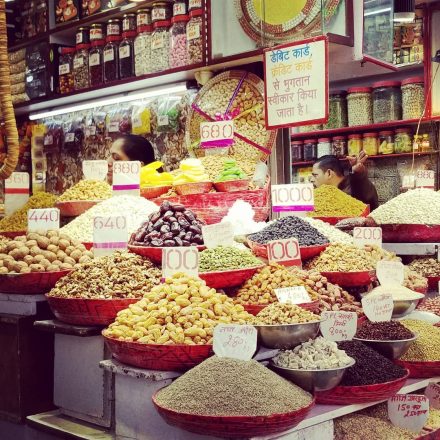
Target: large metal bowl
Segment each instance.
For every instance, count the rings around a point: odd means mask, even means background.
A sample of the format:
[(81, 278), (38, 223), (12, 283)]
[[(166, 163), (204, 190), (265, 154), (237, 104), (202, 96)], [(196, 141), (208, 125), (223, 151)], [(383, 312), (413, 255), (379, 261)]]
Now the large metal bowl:
[(394, 300), (394, 306), (392, 314), (392, 318), (401, 318), (407, 315), (413, 311), (414, 311), (417, 306), (419, 302), (423, 297), (423, 295), (421, 295), (421, 297), (416, 299), (408, 300)]
[(375, 350), (379, 352), (390, 359), (397, 359), (407, 352), (410, 346), (417, 338), (417, 333), (412, 338), (401, 340), (373, 340), (363, 339), (356, 337), (352, 338), (357, 340), (369, 346)]
[(319, 331), (320, 325), (320, 321), (307, 322), (309, 323), (291, 324), (263, 325), (253, 325), (257, 330), (259, 343), (267, 348), (282, 349), (290, 349), (295, 347), (300, 344), (316, 337)]
[(331, 369), (319, 369), (314, 370), (304, 369), (294, 369), (278, 366), (271, 360), (270, 367), (277, 373), (309, 392), (322, 391), (327, 391), (339, 385), (345, 373), (346, 369), (351, 367), (355, 364), (355, 360), (351, 357), (351, 363), (342, 367)]

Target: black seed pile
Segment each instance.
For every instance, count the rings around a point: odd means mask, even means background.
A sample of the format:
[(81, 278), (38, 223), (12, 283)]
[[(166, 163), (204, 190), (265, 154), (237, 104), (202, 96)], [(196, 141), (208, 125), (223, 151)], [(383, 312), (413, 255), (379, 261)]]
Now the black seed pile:
[(412, 332), (399, 322), (398, 321), (378, 322), (372, 322), (368, 321), (363, 324), (361, 328), (357, 331), (356, 336), (358, 338), (370, 340), (383, 340), (390, 341), (410, 339), (414, 336)]

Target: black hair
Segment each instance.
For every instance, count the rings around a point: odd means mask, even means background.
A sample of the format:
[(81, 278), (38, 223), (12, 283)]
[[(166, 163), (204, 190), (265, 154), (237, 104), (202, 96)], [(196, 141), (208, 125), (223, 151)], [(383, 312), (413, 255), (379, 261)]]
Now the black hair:
[(326, 155), (321, 157), (320, 157), (317, 162), (316, 162), (319, 168), (325, 173), (329, 169), (339, 176), (344, 176), (344, 169), (342, 165), (340, 160), (334, 155)]
[(122, 148), (124, 152), (131, 161), (139, 161), (146, 165), (154, 161), (155, 159), (154, 150), (152, 144), (148, 140), (143, 137), (139, 135), (125, 134), (117, 139), (122, 139)]

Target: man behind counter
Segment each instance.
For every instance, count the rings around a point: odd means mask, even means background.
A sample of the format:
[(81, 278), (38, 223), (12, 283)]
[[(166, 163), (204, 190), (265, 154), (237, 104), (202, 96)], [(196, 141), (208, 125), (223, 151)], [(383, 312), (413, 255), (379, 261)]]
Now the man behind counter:
[(348, 176), (344, 176), (344, 170), (339, 159), (335, 156), (331, 155), (322, 156), (313, 166), (311, 181), (316, 188), (324, 184), (335, 186), (346, 193), (370, 206), (371, 211), (378, 207), (378, 198), (377, 191), (372, 182), (368, 179), (368, 175), (365, 163), (368, 157), (363, 150), (358, 156), (351, 156), (347, 157), (351, 168), (350, 172)]

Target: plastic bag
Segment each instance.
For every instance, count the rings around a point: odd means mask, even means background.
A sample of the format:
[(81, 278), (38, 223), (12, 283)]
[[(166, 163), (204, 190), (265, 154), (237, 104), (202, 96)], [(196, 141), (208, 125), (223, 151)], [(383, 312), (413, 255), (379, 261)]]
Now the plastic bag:
[(64, 138), (64, 148), (70, 150), (79, 150), (83, 144), (85, 135), (84, 130), (84, 120), (82, 116), (78, 115), (73, 115), (63, 124)]
[(107, 136), (113, 140), (117, 139), (119, 137), (124, 134), (129, 134), (131, 131), (131, 107), (116, 106), (115, 108), (109, 110), (107, 114), (106, 121), (106, 128)]
[(132, 125), (132, 133), (138, 135), (142, 135), (151, 133), (151, 113), (150, 109), (146, 103), (138, 103), (133, 106), (132, 111), (131, 117)]
[(46, 127), (46, 132), (43, 139), (43, 146), (44, 152), (49, 153), (57, 151), (60, 151), (62, 146), (64, 142), (64, 134), (62, 125), (62, 121), (53, 119), (51, 119), (45, 123)]
[(159, 101), (158, 105), (157, 116), (157, 126), (156, 131), (160, 133), (167, 133), (171, 132), (176, 133), (179, 129), (179, 124), (180, 112), (179, 105), (181, 98), (177, 96), (169, 96)]

